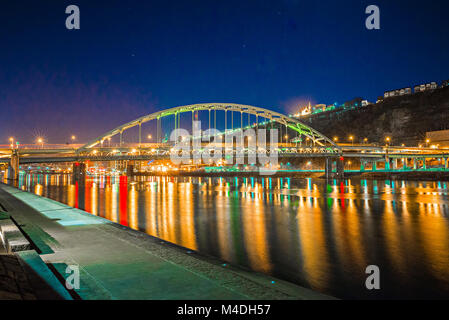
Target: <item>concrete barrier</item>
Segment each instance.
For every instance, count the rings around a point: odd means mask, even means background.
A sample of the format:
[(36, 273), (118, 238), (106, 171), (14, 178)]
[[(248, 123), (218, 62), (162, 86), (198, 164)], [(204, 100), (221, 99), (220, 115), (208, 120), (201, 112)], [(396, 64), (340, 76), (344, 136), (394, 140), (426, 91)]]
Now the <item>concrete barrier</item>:
[(4, 219), (0, 221), (0, 233), (3, 244), (7, 253), (29, 250), (33, 249), (32, 247), (28, 240), (27, 240), (19, 229), (14, 223), (11, 219)]

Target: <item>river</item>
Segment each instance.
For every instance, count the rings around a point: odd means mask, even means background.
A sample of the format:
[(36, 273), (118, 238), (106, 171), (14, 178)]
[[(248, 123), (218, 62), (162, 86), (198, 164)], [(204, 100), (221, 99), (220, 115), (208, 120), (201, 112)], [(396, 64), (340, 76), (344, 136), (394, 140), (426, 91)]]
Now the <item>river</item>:
[[(230, 264), (268, 274), (342, 299), (362, 299), (449, 298), (449, 211), (448, 182), (349, 180), (343, 182), (308, 179), (278, 178), (261, 178), (137, 177), (139, 178), (98, 176), (75, 182), (70, 175), (21, 174), (20, 188), (83, 210), (159, 238), (204, 254), (217, 257)], [(380, 270), (380, 290), (369, 290), (365, 287), (366, 267), (375, 264)]]

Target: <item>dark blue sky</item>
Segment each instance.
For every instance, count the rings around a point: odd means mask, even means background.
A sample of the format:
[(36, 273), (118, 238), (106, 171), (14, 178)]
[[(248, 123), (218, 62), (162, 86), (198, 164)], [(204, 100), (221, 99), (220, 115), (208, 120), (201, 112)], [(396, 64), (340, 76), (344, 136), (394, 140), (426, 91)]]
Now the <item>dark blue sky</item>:
[[(449, 5), (447, 1), (329, 1), (303, 1), (287, 0), (267, 1), (223, 0), (205, 1), (111, 1), (16, 1), (3, 2), (0, 11), (0, 144), (6, 143), (11, 134), (24, 143), (30, 142), (38, 135), (44, 135), (50, 143), (66, 142), (72, 133), (84, 141), (137, 117), (164, 108), (199, 102), (232, 102), (266, 107), (289, 113), (299, 101), (321, 103), (345, 102), (359, 95), (373, 101), (387, 89), (399, 88), (433, 80), (449, 79)], [(365, 7), (371, 4), (379, 5), (381, 12), (381, 31), (370, 31), (365, 28)], [(81, 30), (66, 30), (65, 25), (65, 7), (70, 4), (79, 5), (81, 13)]]

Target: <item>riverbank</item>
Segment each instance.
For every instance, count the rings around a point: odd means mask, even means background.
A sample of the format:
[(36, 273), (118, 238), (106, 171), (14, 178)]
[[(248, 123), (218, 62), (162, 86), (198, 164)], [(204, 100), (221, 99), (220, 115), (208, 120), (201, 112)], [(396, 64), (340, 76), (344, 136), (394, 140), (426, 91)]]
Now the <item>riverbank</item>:
[[(207, 178), (220, 177), (227, 178), (240, 177), (247, 178), (251, 177), (266, 178), (292, 178), (303, 179), (307, 178), (318, 179), (326, 179), (324, 173), (319, 171), (315, 172), (293, 171), (284, 172), (279, 171), (269, 175), (262, 175), (258, 172), (198, 172), (160, 173), (141, 173), (133, 174), (133, 177), (162, 176), (179, 177), (203, 177)], [(425, 181), (449, 181), (449, 171), (393, 171), (357, 172), (345, 171), (345, 178), (356, 178), (368, 180), (405, 180), (412, 181), (416, 180)]]
[(320, 171), (314, 172), (307, 172), (297, 170), (299, 171), (280, 171), (272, 172), (269, 174), (262, 174), (257, 171), (239, 172), (206, 172), (202, 171), (196, 172), (169, 172), (171, 173), (163, 172), (145, 172), (135, 173), (131, 176), (139, 177), (154, 176), (162, 176), (185, 177), (260, 177), (275, 178), (279, 177), (302, 178), (318, 178), (322, 177), (324, 173)]
[(68, 266), (79, 268), (80, 287), (75, 290), (76, 296), (82, 299), (215, 299), (329, 299), (330, 297), (272, 277), (231, 266), (217, 259), (202, 255), (101, 218), (52, 200), (19, 190), (0, 183), (0, 203), (19, 227), (40, 257), (62, 283), (72, 274), (65, 272)]
[(389, 180), (424, 181), (449, 181), (449, 171), (418, 171), (390, 172), (392, 171), (386, 172), (379, 171), (377, 172), (367, 172), (361, 173), (357, 172), (345, 172), (345, 178), (356, 178), (368, 180)]

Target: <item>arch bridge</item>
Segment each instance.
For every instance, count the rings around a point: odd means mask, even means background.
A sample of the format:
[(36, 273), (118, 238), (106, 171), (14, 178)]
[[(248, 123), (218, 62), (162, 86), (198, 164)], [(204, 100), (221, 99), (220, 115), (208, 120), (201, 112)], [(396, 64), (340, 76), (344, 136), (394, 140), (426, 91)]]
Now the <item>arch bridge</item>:
[[(120, 147), (123, 143), (123, 132), (134, 127), (138, 127), (139, 131), (138, 138), (138, 143), (140, 147), (142, 143), (142, 124), (146, 123), (153, 120), (157, 120), (157, 142), (159, 142), (161, 127), (161, 119), (171, 117), (174, 119), (174, 129), (181, 128), (181, 115), (187, 113), (191, 113), (192, 117), (192, 130), (193, 128), (193, 121), (197, 119), (199, 111), (208, 111), (208, 116), (209, 128), (217, 128), (217, 111), (225, 112), (223, 116), (218, 118), (224, 119), (224, 135), (237, 130), (240, 131), (253, 127), (266, 126), (269, 124), (276, 123), (285, 127), (287, 133), (287, 128), (295, 132), (297, 136), (289, 142), (302, 142), (304, 137), (313, 144), (325, 149), (328, 152), (332, 153), (341, 151), (340, 147), (327, 137), (311, 127), (296, 119), (268, 109), (248, 105), (224, 103), (202, 103), (175, 107), (146, 115), (124, 124), (92, 140), (77, 150), (79, 152), (88, 151), (93, 148), (103, 146), (104, 142), (117, 135), (120, 135)], [(240, 115), (240, 123), (236, 120), (234, 112)], [(246, 117), (248, 125), (244, 126), (244, 114)], [(212, 111), (214, 112), (212, 121), (211, 116)], [(251, 120), (255, 121), (251, 125)]]

